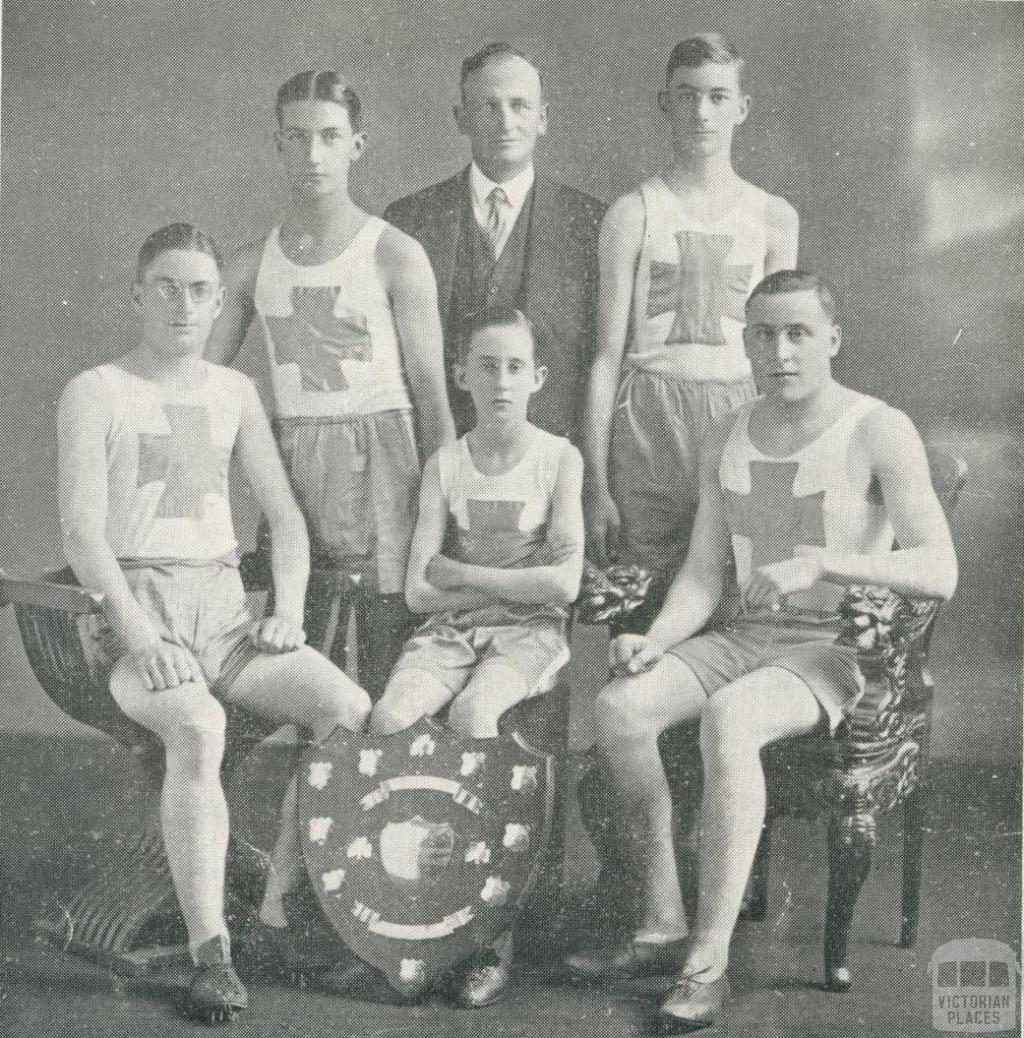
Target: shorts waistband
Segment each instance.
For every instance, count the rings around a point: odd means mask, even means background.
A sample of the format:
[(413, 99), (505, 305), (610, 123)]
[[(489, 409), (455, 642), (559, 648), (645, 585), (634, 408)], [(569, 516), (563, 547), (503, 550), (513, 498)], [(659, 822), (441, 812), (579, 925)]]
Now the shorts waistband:
[(236, 551), (220, 556), (202, 559), (171, 557), (119, 557), (117, 561), (122, 571), (135, 571), (154, 568), (183, 568), (198, 569), (213, 566), (217, 567), (238, 569), (240, 565), (240, 558)]
[(623, 361), (624, 372), (640, 372), (679, 382), (735, 384), (751, 379), (751, 369), (745, 355), (736, 356), (730, 351), (721, 348), (699, 345), (687, 346), (672, 346), (671, 359), (663, 351), (627, 353)]
[(382, 416), (412, 414), (411, 408), (402, 408), (386, 409), (363, 414), (335, 415), (286, 416), (275, 415), (272, 420), (272, 426), (277, 431), (306, 427), (321, 427), (355, 425), (361, 425), (369, 421)]

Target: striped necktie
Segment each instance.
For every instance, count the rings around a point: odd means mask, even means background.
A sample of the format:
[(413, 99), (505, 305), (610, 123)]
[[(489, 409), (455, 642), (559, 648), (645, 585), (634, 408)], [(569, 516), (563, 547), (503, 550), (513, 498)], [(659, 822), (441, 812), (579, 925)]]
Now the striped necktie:
[(510, 205), (506, 192), (500, 187), (494, 187), (488, 196), (488, 202), (487, 223), (484, 232), (491, 246), (492, 256), (497, 259), (503, 246), (507, 231), (507, 227)]

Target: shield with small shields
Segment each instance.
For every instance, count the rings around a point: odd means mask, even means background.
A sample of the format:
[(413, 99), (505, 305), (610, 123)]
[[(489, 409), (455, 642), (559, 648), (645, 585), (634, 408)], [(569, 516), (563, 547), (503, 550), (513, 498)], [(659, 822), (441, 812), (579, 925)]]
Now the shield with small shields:
[(536, 879), (548, 838), (553, 804), (553, 766), (551, 756), (532, 749), (518, 734), (490, 739), (464, 739), (426, 718), (402, 733), (378, 737), (338, 730), (326, 742), (305, 751), (299, 775), (299, 806), (303, 851), (313, 888), (329, 921), (352, 951), (385, 974), (390, 984), (403, 995), (415, 996), (473, 952), (487, 946), (510, 927)]

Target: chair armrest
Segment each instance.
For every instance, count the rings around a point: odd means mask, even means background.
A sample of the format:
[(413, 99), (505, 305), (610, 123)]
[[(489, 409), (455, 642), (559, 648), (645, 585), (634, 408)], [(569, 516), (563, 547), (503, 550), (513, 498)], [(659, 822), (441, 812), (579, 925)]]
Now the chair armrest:
[(7, 578), (0, 570), (0, 608), (9, 604), (57, 610), (74, 615), (94, 613), (100, 611), (105, 596), (101, 593), (69, 583), (43, 579), (24, 580)]
[[(907, 598), (885, 587), (850, 586), (840, 607), (841, 623), (837, 644), (855, 647), (865, 684), (864, 694), (850, 714), (835, 748), (844, 760), (876, 758), (894, 750), (906, 735), (914, 714), (927, 709), (932, 685), (922, 673), (932, 626), (940, 604), (937, 600)], [(914, 692), (913, 700), (907, 696), (909, 666), (916, 670), (911, 682)]]

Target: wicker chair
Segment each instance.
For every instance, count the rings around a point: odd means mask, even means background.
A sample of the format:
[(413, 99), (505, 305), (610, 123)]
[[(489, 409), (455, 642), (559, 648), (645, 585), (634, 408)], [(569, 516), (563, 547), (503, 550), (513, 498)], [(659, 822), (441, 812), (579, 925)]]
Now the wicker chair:
[[(903, 879), (900, 947), (908, 948), (916, 942), (921, 876), (923, 793), (919, 780), (927, 758), (933, 684), (926, 665), (938, 601), (908, 599), (884, 588), (850, 587), (843, 603), (840, 642), (856, 646), (867, 690), (834, 739), (812, 734), (772, 744), (763, 754), (769, 799), (766, 820), (755, 860), (746, 915), (756, 921), (765, 917), (771, 826), (783, 814), (812, 818), (827, 816), (829, 878), (825, 927), (824, 960), (826, 986), (832, 990), (848, 990), (852, 982), (846, 952), (854, 906), (871, 864), (879, 814), (903, 808)], [(670, 784), (676, 797), (695, 802), (700, 789), (698, 726), (692, 722), (664, 733), (660, 745)], [(586, 765), (577, 793), (584, 822), (605, 865), (614, 868), (610, 822), (596, 757)], [(947, 517), (951, 516), (966, 478), (966, 464), (940, 450), (928, 449), (932, 480)], [(677, 840), (681, 859), (691, 853), (690, 847)]]
[[(110, 736), (130, 751), (139, 795), (147, 801), (143, 827), (126, 840), (113, 841), (105, 848), (99, 873), (63, 903), (45, 907), (34, 923), (35, 932), (61, 948), (101, 962), (118, 972), (136, 974), (187, 955), (187, 946), (165, 936), (182, 930), (162, 842), (158, 802), (163, 769), (163, 749), (157, 738), (118, 709), (98, 676), (80, 634), (79, 618), (100, 610), (103, 596), (80, 587), (69, 568), (29, 581), (0, 578), (0, 607), (12, 604), (28, 661), (45, 694), (66, 714)], [(226, 749), (222, 769), (225, 782), (248, 753), (277, 726), (229, 706)], [(232, 891), (250, 897), (262, 886), (266, 857), (240, 841), (232, 841), (229, 853), (229, 880)]]
[[(131, 751), (139, 794), (149, 799), (143, 828), (125, 841), (113, 843), (98, 874), (63, 903), (47, 907), (35, 921), (36, 933), (64, 950), (100, 961), (117, 972), (137, 974), (186, 956), (188, 947), (165, 937), (182, 929), (163, 846), (157, 806), (164, 756), (158, 739), (121, 712), (98, 680), (79, 632), (78, 618), (100, 610), (103, 596), (79, 587), (69, 568), (28, 581), (0, 578), (0, 607), (12, 604), (28, 660), (44, 692), (66, 714), (110, 736)], [(563, 677), (547, 695), (521, 703), (502, 718), (501, 732), (517, 730), (532, 745), (554, 755), (556, 780), (556, 810), (541, 880), (531, 902), (530, 920), (536, 920), (551, 903), (560, 884), (565, 812), (565, 758), (569, 689)], [(237, 768), (244, 783), (254, 768), (238, 768), (248, 754), (277, 726), (229, 706), (227, 743), (222, 771), (226, 785)], [(228, 892), (251, 902), (263, 888), (268, 850), (232, 837), (229, 853)], [(264, 552), (249, 552), (242, 557), (239, 569), (247, 592), (269, 592), (271, 575)], [(337, 613), (337, 602), (353, 593), (347, 575), (320, 570), (313, 575), (332, 612)], [(233, 798), (246, 816), (276, 811), (264, 792), (249, 789)], [(324, 631), (324, 644), (315, 646), (328, 656), (343, 657), (344, 632), (335, 618)], [(277, 766), (282, 751), (297, 763), (299, 747), (274, 746), (271, 755)], [(257, 843), (265, 842), (265, 825), (243, 825)], [(266, 763), (261, 757), (252, 758), (257, 768)]]

